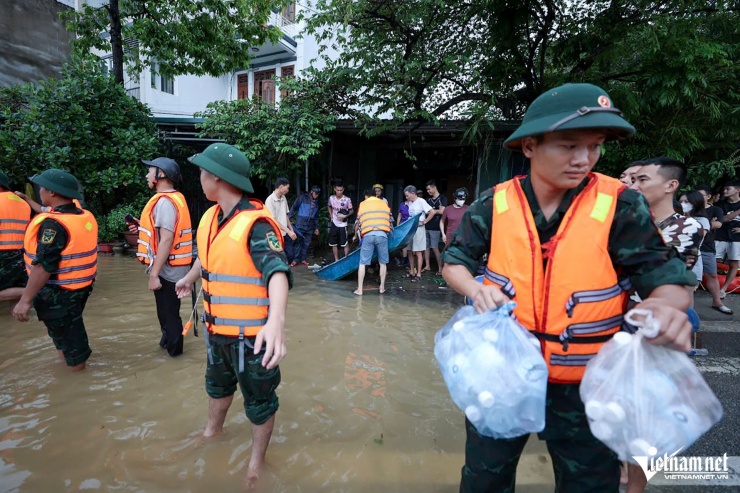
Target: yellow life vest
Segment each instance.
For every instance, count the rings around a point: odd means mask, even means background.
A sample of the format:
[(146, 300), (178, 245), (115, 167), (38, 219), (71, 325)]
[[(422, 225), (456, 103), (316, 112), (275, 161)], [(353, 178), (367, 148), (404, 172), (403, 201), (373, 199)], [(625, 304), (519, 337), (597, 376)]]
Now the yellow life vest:
[(376, 197), (370, 197), (360, 203), (358, 211), (358, 220), (360, 224), (360, 235), (363, 236), (372, 231), (380, 231), (388, 233), (391, 231), (391, 212), (389, 207), (385, 201)]
[(30, 221), (31, 209), (29, 205), (21, 198), (10, 192), (0, 192), (0, 251), (20, 250), (23, 246), (25, 231)]
[(96, 278), (97, 268), (97, 245), (98, 227), (95, 217), (88, 211), (83, 209), (81, 214), (51, 212), (38, 214), (31, 222), (25, 234), (24, 245), (24, 257), (27, 272), (30, 274), (32, 263), (36, 258), (38, 233), (41, 223), (48, 218), (53, 219), (64, 227), (68, 235), (68, 242), (61, 254), (61, 261), (56, 271), (52, 274), (46, 285), (56, 285), (66, 290), (77, 290), (91, 285)]
[(201, 270), (204, 305), (204, 322), (209, 332), (228, 336), (255, 336), (267, 322), (269, 303), (268, 293), (261, 273), (257, 270), (248, 248), (248, 238), (255, 223), (259, 220), (267, 220), (272, 226), (278, 239), (282, 244), (282, 236), (279, 227), (269, 212), (259, 200), (249, 200), (256, 209), (241, 210), (219, 227), (218, 222), (219, 205), (213, 206), (203, 215), (197, 231), (198, 257), (201, 263)]
[(544, 245), (540, 244), (538, 231), (519, 177), (496, 186), (494, 192), (491, 243), (484, 283), (496, 285), (517, 303), (515, 313), (518, 321), (540, 339), (544, 356), (549, 368), (549, 381), (557, 383), (577, 383), (581, 381), (587, 362), (596, 355), (604, 342), (620, 329), (627, 298), (608, 252), (609, 237), (618, 195), (625, 187), (618, 180), (591, 172), (589, 183), (575, 198), (564, 216), (556, 234)]
[(142, 212), (140, 221), (137, 257), (140, 262), (147, 265), (151, 265), (158, 254), (158, 240), (154, 223), (154, 209), (156, 204), (160, 199), (169, 200), (173, 203), (177, 212), (177, 219), (175, 225), (174, 238), (172, 246), (168, 255), (168, 265), (173, 266), (190, 266), (192, 261), (192, 231), (190, 214), (184, 197), (180, 192), (174, 191), (172, 192), (159, 192), (150, 199)]

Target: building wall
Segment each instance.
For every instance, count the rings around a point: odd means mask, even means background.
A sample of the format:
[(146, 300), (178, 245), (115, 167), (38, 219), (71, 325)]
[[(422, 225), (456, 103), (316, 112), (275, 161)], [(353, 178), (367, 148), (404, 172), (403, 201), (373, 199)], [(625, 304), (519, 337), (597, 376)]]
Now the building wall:
[(64, 24), (59, 18), (59, 12), (70, 8), (54, 0), (1, 0), (0, 5), (0, 86), (7, 86), (28, 82), (35, 82), (51, 77), (59, 76), (61, 68), (71, 51), (70, 41), (74, 38), (65, 28)]

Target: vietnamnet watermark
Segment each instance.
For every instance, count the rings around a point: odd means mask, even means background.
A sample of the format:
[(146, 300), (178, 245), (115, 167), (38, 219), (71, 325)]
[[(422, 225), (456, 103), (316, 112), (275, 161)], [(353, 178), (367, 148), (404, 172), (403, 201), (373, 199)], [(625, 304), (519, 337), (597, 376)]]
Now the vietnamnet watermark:
[(666, 480), (729, 480), (731, 471), (728, 465), (728, 457), (726, 453), (721, 456), (696, 457), (676, 456), (682, 449), (676, 451), (670, 455), (666, 454), (656, 457), (657, 451), (656, 447), (651, 447), (648, 451), (649, 456), (633, 456), (638, 465), (642, 468), (648, 481), (658, 473), (662, 473)]

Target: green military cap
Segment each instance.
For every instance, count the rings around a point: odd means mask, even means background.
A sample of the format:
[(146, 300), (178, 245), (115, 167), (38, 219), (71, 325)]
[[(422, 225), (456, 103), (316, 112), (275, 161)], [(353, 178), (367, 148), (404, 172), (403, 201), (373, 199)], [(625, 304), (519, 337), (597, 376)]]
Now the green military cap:
[(79, 190), (80, 186), (78, 180), (71, 174), (65, 171), (57, 169), (48, 169), (38, 175), (33, 176), (30, 180), (33, 183), (67, 198), (81, 200), (82, 196)]
[(248, 193), (253, 193), (254, 189), (249, 178), (250, 170), (250, 161), (240, 150), (231, 145), (223, 143), (215, 143), (210, 145), (201, 153), (188, 158), (188, 161), (197, 166), (202, 168), (228, 183)]
[(628, 137), (635, 133), (635, 128), (624, 119), (621, 111), (614, 107), (608, 93), (595, 85), (584, 83), (566, 84), (552, 89), (539, 96), (529, 107), (520, 126), (503, 144), (509, 149), (520, 150), (523, 138), (557, 131), (591, 129), (604, 129), (609, 131), (608, 139), (618, 139)]
[(0, 171), (0, 187), (1, 187), (7, 190), (10, 190), (10, 185), (8, 176), (4, 172)]

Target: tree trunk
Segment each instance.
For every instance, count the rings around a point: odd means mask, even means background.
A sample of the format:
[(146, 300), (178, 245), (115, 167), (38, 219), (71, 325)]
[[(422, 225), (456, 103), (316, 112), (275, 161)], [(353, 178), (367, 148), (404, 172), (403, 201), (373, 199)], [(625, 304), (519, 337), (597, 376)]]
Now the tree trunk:
[(107, 9), (109, 13), (110, 21), (110, 39), (112, 52), (113, 72), (115, 82), (122, 85), (124, 84), (123, 59), (123, 48), (122, 29), (119, 8), (119, 0), (110, 0)]

